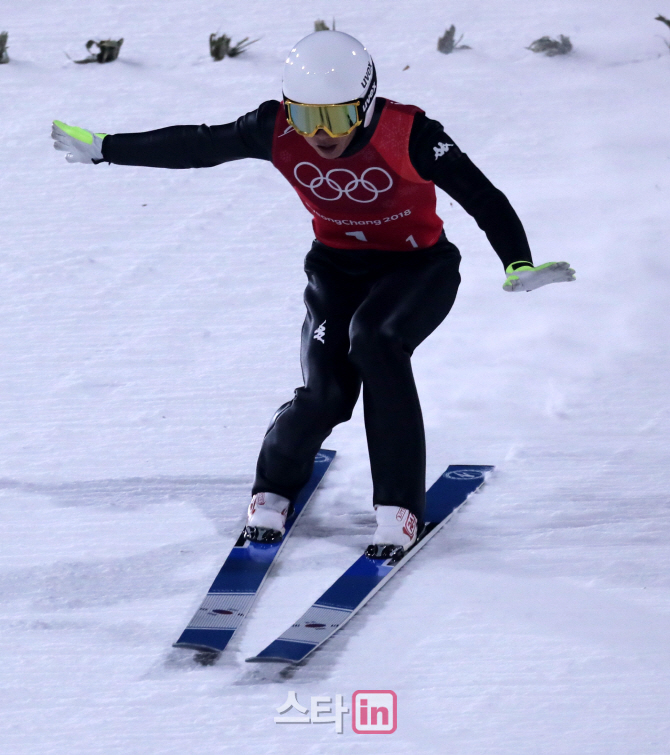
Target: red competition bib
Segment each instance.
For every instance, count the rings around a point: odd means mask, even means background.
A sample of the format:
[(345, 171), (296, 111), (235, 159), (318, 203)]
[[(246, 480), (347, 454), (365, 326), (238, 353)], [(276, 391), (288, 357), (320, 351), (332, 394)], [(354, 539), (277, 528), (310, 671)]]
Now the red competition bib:
[(328, 246), (345, 249), (375, 249), (393, 251), (408, 251), (430, 247), (437, 242), (443, 227), (442, 221), (436, 214), (436, 197), (434, 184), (421, 178), (412, 165), (409, 156), (409, 139), (415, 113), (420, 112), (419, 108), (386, 101), (373, 136), (365, 147), (352, 156), (333, 159), (323, 158), (287, 123), (283, 107), (279, 109), (275, 126), (272, 155), (273, 163), (294, 188), (313, 217), (313, 228), (317, 240)]

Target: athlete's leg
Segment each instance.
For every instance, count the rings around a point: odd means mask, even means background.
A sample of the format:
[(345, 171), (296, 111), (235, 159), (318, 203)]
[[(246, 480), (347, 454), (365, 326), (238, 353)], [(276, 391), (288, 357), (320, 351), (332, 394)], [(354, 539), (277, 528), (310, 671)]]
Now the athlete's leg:
[(446, 242), (429, 251), (412, 253), (403, 259), (390, 262), (386, 273), (380, 276), (352, 318), (350, 333), (350, 358), (362, 375), (365, 419), (373, 482), (375, 505), (393, 505), (409, 509), (422, 521), (425, 504), (425, 439), (422, 415), (411, 366), (410, 358), (414, 350), (444, 319), (453, 305), (460, 280), (458, 269), (461, 256), (455, 246)]
[(272, 492), (293, 500), (311, 474), (315, 455), (335, 425), (349, 419), (360, 393), (361, 380), (357, 369), (349, 359), (349, 326), (352, 316), (367, 293), (370, 284), (362, 278), (352, 277), (331, 263), (321, 247), (315, 244), (305, 261), (308, 283), (304, 293), (307, 312), (302, 331), (301, 358), (304, 386), (296, 390), (293, 400), (282, 406), (275, 415), (263, 442), (258, 461), (253, 492)]

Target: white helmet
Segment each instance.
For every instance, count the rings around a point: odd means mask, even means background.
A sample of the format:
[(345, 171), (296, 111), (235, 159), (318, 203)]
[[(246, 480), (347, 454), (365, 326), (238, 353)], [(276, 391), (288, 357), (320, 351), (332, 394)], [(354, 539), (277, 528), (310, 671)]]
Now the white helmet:
[(290, 52), (284, 65), (283, 86), (284, 98), (303, 104), (337, 104), (360, 100), (360, 110), (364, 125), (368, 125), (372, 117), (377, 86), (375, 66), (366, 48), (352, 36), (339, 31), (319, 31), (311, 34), (299, 41)]

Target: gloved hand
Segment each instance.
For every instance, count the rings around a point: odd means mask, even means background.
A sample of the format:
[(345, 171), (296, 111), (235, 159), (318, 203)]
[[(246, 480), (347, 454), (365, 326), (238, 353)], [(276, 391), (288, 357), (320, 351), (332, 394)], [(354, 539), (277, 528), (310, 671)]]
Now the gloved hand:
[(551, 283), (575, 280), (575, 270), (566, 262), (549, 262), (536, 267), (526, 261), (520, 261), (510, 264), (506, 269), (507, 277), (502, 289), (509, 292), (530, 291)]
[(54, 120), (51, 135), (54, 140), (54, 149), (66, 152), (66, 160), (71, 163), (77, 162), (86, 163), (97, 163), (103, 161), (102, 148), (102, 142), (106, 134), (92, 132), (82, 128), (69, 126), (61, 121)]

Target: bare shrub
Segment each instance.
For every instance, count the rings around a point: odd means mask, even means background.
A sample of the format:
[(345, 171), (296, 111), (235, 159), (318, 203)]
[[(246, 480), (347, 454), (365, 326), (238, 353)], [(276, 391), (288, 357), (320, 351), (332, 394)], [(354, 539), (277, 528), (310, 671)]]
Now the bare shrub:
[[(670, 28), (670, 20), (659, 14), (655, 19), (663, 23)], [(669, 41), (665, 39), (663, 40), (670, 50), (670, 41)]]
[[(89, 40), (86, 44), (86, 48), (89, 52), (89, 57), (74, 62), (80, 64), (84, 64), (96, 62), (101, 64), (111, 62), (118, 58), (119, 52), (124, 40), (122, 39), (118, 40), (100, 40), (102, 41)], [(91, 52), (94, 46), (98, 48), (98, 52)]]
[(570, 38), (563, 35), (559, 35), (559, 40), (554, 40), (547, 36), (542, 37), (534, 41), (527, 49), (535, 53), (544, 53), (548, 56), (564, 55), (570, 52), (573, 48)]
[(219, 36), (215, 33), (210, 35), (209, 41), (211, 57), (216, 61), (222, 60), (226, 57), (235, 57), (241, 54), (251, 45), (258, 41), (258, 39), (250, 41), (247, 36), (235, 45), (232, 45), (232, 38), (224, 34)]
[(314, 24), (314, 32), (321, 31), (336, 30), (335, 18), (332, 23), (332, 27), (330, 29), (324, 20), (316, 20)]
[(9, 57), (7, 51), (7, 46), (8, 32), (4, 31), (5, 32), (0, 32), (0, 64), (4, 64), (9, 62)]
[(455, 39), (456, 30), (454, 25), (451, 25), (445, 32), (443, 36), (438, 38), (437, 49), (440, 52), (444, 54), (449, 54), (456, 50), (471, 49), (468, 45), (460, 45), (461, 40), (463, 39), (463, 34), (456, 42)]

